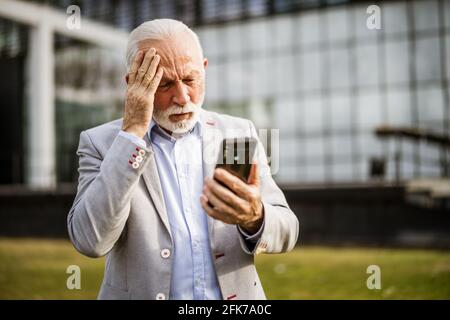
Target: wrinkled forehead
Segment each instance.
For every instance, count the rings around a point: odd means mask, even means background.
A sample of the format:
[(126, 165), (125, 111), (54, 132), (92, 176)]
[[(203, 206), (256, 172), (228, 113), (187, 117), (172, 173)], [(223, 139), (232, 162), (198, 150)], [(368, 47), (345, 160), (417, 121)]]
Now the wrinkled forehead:
[(152, 47), (156, 49), (161, 58), (161, 65), (166, 68), (172, 68), (174, 67), (179, 68), (183, 66), (195, 67), (199, 67), (203, 64), (201, 52), (196, 43), (191, 36), (182, 34), (173, 36), (159, 40), (143, 40), (138, 43), (138, 50), (146, 50), (152, 48)]

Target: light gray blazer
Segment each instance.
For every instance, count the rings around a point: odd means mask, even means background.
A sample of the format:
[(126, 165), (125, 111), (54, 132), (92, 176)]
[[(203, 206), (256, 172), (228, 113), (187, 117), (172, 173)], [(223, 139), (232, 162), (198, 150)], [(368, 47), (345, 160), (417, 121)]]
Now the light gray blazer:
[[(138, 168), (130, 163), (133, 153), (137, 153), (137, 146), (126, 138), (118, 135), (123, 122), (119, 119), (82, 132), (77, 153), (79, 157), (79, 180), (77, 194), (67, 219), (69, 236), (75, 248), (81, 253), (90, 257), (107, 256), (104, 277), (98, 299), (168, 299), (171, 279), (173, 244), (165, 205), (152, 146), (146, 135), (147, 148), (142, 148), (143, 159)], [(210, 236), (211, 252), (220, 288), (224, 299), (266, 299), (265, 294), (254, 265), (254, 255), (260, 253), (278, 253), (290, 251), (296, 245), (299, 227), (298, 219), (290, 209), (281, 190), (277, 186), (271, 176), (262, 144), (258, 145), (258, 160), (260, 171), (262, 200), (265, 214), (265, 225), (261, 237), (253, 247), (248, 247), (235, 225), (229, 225), (208, 216), (208, 227)], [(247, 120), (202, 110), (200, 116), (202, 122), (203, 164), (204, 176), (212, 176), (222, 138), (250, 136), (258, 138), (254, 125)]]

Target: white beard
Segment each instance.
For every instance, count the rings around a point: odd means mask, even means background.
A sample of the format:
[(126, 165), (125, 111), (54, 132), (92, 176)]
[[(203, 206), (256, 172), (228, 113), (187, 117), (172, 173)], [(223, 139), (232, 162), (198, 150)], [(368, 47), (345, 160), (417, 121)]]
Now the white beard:
[[(154, 121), (161, 127), (175, 134), (182, 134), (186, 133), (192, 129), (195, 125), (198, 119), (200, 110), (203, 104), (204, 100), (204, 93), (199, 102), (200, 103), (195, 104), (190, 101), (185, 105), (181, 107), (176, 105), (171, 106), (163, 111), (158, 108), (154, 108), (153, 117)], [(169, 118), (170, 115), (177, 114), (186, 113), (188, 112), (192, 112), (191, 118), (176, 122), (172, 122)]]

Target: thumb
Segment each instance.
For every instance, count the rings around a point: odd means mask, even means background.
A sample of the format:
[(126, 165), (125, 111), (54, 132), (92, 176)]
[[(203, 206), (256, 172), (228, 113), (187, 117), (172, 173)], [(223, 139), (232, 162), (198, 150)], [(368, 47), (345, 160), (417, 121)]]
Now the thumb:
[(259, 186), (260, 182), (259, 172), (259, 168), (257, 163), (256, 161), (252, 164), (248, 180), (248, 184), (253, 185)]

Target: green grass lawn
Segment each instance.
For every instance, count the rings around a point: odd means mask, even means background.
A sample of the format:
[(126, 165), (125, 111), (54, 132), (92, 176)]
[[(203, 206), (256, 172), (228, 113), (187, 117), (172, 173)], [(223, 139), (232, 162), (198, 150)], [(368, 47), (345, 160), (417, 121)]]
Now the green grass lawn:
[[(256, 260), (257, 268), (269, 299), (450, 299), (450, 252), (418, 250), (348, 248), (310, 247), (300, 247), (292, 252), (280, 255), (259, 255)], [(104, 264), (104, 259), (92, 259), (84, 257), (75, 251), (69, 242), (64, 240), (0, 239), (0, 299), (95, 299), (102, 279)], [(81, 290), (67, 290), (66, 285), (67, 275), (66, 270), (69, 265), (78, 265), (81, 269)], [(369, 290), (366, 285), (367, 276), (366, 270), (368, 265), (378, 265), (381, 269), (381, 290)]]

